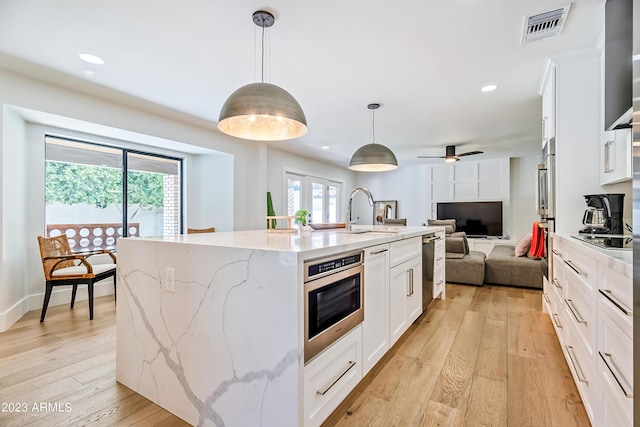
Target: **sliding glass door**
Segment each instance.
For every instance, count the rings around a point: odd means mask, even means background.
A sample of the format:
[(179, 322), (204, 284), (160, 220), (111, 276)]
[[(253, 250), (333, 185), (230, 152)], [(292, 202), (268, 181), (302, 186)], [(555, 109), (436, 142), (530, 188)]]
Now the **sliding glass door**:
[(167, 157), (85, 142), (47, 136), (45, 162), (45, 211), (46, 235), (51, 236), (66, 234), (73, 250), (88, 250), (100, 248), (115, 248), (117, 238), (123, 236), (149, 236), (180, 233), (182, 220), (181, 185), (181, 159)]

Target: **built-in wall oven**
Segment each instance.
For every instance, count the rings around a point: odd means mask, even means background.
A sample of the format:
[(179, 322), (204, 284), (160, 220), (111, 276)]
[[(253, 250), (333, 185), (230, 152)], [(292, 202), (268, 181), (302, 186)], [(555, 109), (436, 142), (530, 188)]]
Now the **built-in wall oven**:
[(304, 291), (305, 299), (304, 308), (305, 330), (304, 357), (305, 363), (331, 344), (361, 323), (364, 319), (364, 252), (360, 250), (333, 256), (311, 260), (304, 262)]

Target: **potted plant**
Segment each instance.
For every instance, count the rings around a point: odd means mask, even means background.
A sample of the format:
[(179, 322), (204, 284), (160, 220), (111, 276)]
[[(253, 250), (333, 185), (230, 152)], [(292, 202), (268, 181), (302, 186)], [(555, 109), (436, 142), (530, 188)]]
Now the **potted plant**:
[(301, 209), (297, 211), (296, 211), (294, 215), (294, 222), (299, 226), (300, 230), (307, 230), (311, 227), (308, 226), (309, 215), (309, 211), (305, 209)]

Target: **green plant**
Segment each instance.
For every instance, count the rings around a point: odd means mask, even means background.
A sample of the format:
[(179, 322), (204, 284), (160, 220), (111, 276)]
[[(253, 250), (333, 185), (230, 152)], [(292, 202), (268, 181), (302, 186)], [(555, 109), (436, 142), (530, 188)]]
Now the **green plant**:
[(297, 211), (296, 211), (294, 215), (294, 222), (297, 224), (302, 226), (306, 226), (309, 214), (309, 211), (305, 209), (301, 209)]
[[(267, 192), (267, 216), (275, 216), (275, 211), (273, 207), (271, 192)], [(276, 227), (276, 219), (272, 219), (267, 221), (267, 229), (275, 229)]]

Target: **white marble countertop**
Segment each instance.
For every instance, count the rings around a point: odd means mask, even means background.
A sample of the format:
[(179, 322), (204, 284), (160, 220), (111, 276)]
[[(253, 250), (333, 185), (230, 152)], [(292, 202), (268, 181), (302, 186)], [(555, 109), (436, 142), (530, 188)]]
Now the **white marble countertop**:
[(417, 227), (413, 226), (376, 226), (354, 225), (351, 232), (344, 229), (314, 230), (297, 233), (270, 233), (266, 230), (255, 230), (198, 234), (187, 234), (152, 237), (137, 237), (129, 239), (142, 239), (150, 241), (202, 245), (222, 247), (263, 250), (300, 253), (316, 251), (335, 247), (344, 250), (356, 249), (413, 237), (423, 235), (430, 232), (441, 231), (444, 227), (436, 226)]
[[(593, 244), (588, 243), (571, 236), (577, 235), (579, 233), (552, 233), (553, 239), (558, 237), (568, 242), (572, 242), (577, 245), (591, 252), (595, 258), (602, 258), (604, 256), (611, 260), (621, 262), (629, 266), (633, 266), (633, 250), (615, 249), (608, 249), (599, 247)], [(632, 238), (632, 235), (626, 236), (622, 236)], [(611, 237), (622, 237), (620, 236), (608, 236)]]

